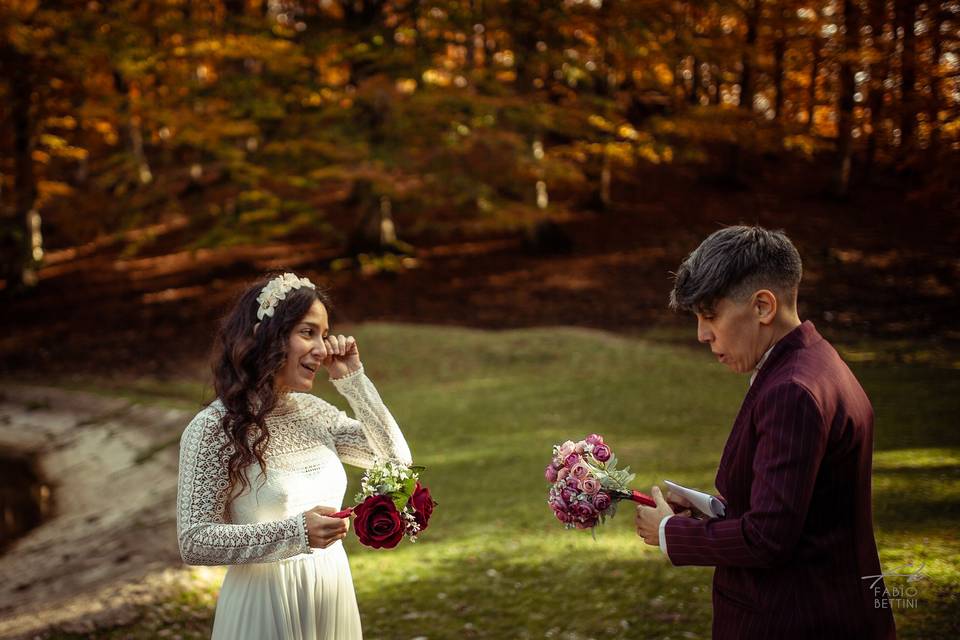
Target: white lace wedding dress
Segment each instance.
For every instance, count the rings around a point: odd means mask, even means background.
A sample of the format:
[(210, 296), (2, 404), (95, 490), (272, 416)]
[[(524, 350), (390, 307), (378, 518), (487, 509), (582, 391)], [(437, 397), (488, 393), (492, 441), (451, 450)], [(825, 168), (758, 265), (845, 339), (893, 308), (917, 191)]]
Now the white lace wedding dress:
[(341, 541), (321, 550), (308, 547), (304, 512), (318, 505), (341, 509), (347, 482), (342, 462), (368, 468), (376, 457), (411, 464), (411, 455), (401, 431), (362, 369), (332, 383), (347, 399), (357, 419), (353, 419), (330, 404), (310, 394), (290, 393), (266, 421), (272, 438), (265, 454), (267, 473), (264, 482), (256, 462), (245, 470), (252, 487), (225, 509), (228, 486), (226, 460), (218, 453), (226, 438), (219, 424), (225, 409), (218, 399), (198, 414), (185, 429), (180, 444), (177, 526), (183, 562), (193, 565), (229, 565), (218, 599), (212, 638), (228, 640), (349, 640), (363, 637), (349, 564)]

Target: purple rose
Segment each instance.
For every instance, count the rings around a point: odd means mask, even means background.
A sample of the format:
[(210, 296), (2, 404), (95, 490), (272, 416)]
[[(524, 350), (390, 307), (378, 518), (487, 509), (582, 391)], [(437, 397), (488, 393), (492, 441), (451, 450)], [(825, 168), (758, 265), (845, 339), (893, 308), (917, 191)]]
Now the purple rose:
[(592, 453), (594, 457), (597, 461), (601, 462), (605, 462), (609, 460), (611, 456), (611, 450), (606, 444), (601, 443), (596, 445), (595, 445)]
[(553, 483), (558, 480), (558, 472), (556, 468), (551, 464), (546, 467), (545, 472), (545, 477), (548, 482)]
[(592, 528), (596, 526), (598, 521), (598, 517), (594, 517), (586, 519), (575, 521), (574, 524), (577, 529), (581, 529), (583, 530)]
[(566, 457), (564, 461), (564, 465), (569, 468), (573, 468), (576, 464), (580, 462), (581, 458), (579, 454), (575, 453), (571, 453)]
[(579, 482), (576, 478), (572, 477), (566, 477), (566, 486), (572, 490), (579, 491)]
[(585, 440), (586, 444), (596, 445), (603, 444), (603, 439), (601, 435), (596, 434), (592, 434), (587, 436)]
[(601, 487), (601, 483), (596, 479), (592, 477), (588, 477), (581, 480), (579, 488), (585, 493), (589, 495), (594, 495), (598, 493)]
[(564, 504), (569, 505), (573, 503), (576, 499), (578, 492), (574, 489), (566, 488), (561, 491), (560, 496), (564, 503)]
[(612, 502), (610, 496), (604, 492), (600, 492), (593, 496), (593, 504), (597, 511), (604, 512), (611, 506)]
[(585, 501), (579, 501), (570, 508), (571, 513), (579, 519), (582, 520), (586, 520), (594, 517), (597, 513), (593, 505)]
[(567, 523), (571, 522), (572, 518), (571, 514), (564, 510), (554, 510), (555, 515), (558, 520), (563, 523)]
[(571, 468), (570, 472), (573, 477), (580, 480), (589, 476), (590, 472), (589, 468), (581, 462)]

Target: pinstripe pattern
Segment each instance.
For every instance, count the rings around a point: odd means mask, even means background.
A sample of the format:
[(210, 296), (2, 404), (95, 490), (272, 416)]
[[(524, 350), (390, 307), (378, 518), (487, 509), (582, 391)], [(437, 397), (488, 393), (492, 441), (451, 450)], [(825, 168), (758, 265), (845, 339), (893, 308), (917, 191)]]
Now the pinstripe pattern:
[(896, 633), (890, 608), (875, 608), (874, 593), (860, 577), (881, 573), (872, 527), (871, 486), (873, 412), (868, 399), (852, 373), (809, 321), (804, 323), (777, 343), (746, 395), (723, 452), (715, 483), (728, 506), (724, 519), (699, 520), (674, 516), (664, 526), (668, 553), (672, 564), (715, 566), (713, 638), (759, 639), (894, 638)]

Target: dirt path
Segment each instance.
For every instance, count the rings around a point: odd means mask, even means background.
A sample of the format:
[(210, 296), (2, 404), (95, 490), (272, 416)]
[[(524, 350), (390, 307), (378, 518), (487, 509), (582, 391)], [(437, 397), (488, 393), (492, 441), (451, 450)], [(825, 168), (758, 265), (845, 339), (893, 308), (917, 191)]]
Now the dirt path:
[(84, 633), (99, 627), (111, 627), (133, 621), (140, 606), (154, 602), (189, 579), (181, 563), (176, 539), (175, 510), (178, 447), (174, 444), (190, 417), (186, 411), (137, 405), (125, 400), (39, 387), (6, 387), (0, 400), (0, 447), (37, 453), (42, 474), (53, 490), (54, 516), (16, 542), (0, 558), (0, 638), (32, 638), (47, 629)]

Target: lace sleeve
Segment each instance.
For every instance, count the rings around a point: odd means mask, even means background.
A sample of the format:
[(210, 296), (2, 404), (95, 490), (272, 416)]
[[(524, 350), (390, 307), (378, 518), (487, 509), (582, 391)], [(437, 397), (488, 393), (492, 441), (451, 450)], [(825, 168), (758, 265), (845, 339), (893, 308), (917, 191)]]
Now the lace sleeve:
[(382, 401), (374, 385), (365, 375), (362, 365), (359, 370), (341, 378), (332, 380), (335, 387), (348, 401), (356, 417), (351, 418), (341, 411), (331, 418), (330, 427), (341, 461), (364, 468), (371, 467), (375, 459), (392, 459), (408, 465), (412, 463), (411, 452), (397, 423)]
[(251, 524), (228, 524), (226, 512), (226, 499), (228, 491), (228, 478), (226, 461), (221, 459), (219, 450), (226, 437), (219, 430), (220, 416), (212, 410), (206, 410), (195, 417), (185, 430), (181, 438), (177, 503), (177, 529), (182, 560), (188, 565), (220, 565), (268, 562), (310, 552), (306, 529), (305, 513), (282, 520)]

